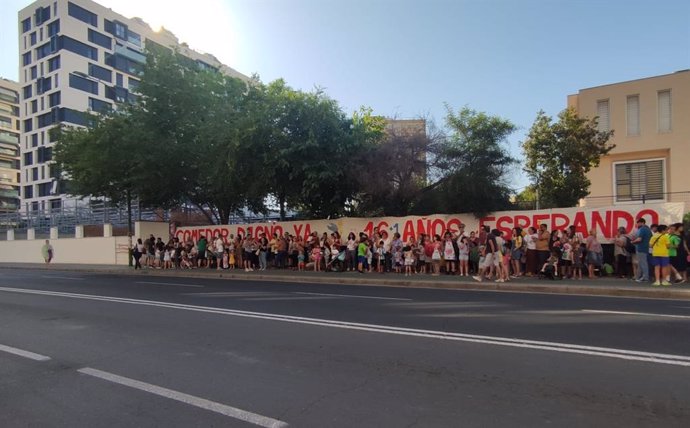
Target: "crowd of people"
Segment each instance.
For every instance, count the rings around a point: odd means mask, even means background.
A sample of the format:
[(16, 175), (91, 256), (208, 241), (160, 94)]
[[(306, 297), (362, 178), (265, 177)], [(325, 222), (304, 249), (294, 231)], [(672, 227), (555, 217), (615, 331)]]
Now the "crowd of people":
[(633, 233), (627, 234), (625, 228), (620, 228), (613, 242), (613, 263), (605, 263), (603, 245), (598, 241), (596, 229), (591, 229), (586, 237), (573, 226), (550, 232), (545, 224), (525, 229), (513, 228), (510, 236), (488, 226), (466, 233), (464, 224), (456, 231), (446, 231), (441, 235), (423, 235), (403, 241), (399, 233), (390, 234), (384, 230), (375, 232), (371, 235), (351, 232), (344, 238), (337, 232), (319, 234), (315, 232), (305, 238), (288, 234), (231, 236), (227, 240), (219, 235), (181, 242), (176, 237), (166, 243), (152, 235), (146, 240), (139, 239), (133, 249), (135, 268), (180, 269), (243, 269), (247, 272), (277, 269), (371, 273), (397, 273), (406, 276), (424, 274), (435, 276), (443, 274), (470, 277), (477, 281), (506, 282), (522, 276), (556, 279), (562, 278), (580, 279), (608, 275), (634, 279), (639, 282), (651, 282), (650, 266), (654, 267), (654, 285), (670, 285), (672, 281), (686, 283), (690, 237), (684, 235), (683, 224), (647, 226), (644, 219), (639, 219)]

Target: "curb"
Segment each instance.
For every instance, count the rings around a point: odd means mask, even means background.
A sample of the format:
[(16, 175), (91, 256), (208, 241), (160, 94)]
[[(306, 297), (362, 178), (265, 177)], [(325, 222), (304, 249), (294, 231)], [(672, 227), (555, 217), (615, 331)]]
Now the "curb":
[[(180, 271), (174, 270), (170, 272), (144, 270), (139, 274), (161, 277), (222, 279), (250, 281), (267, 281), (293, 283), (326, 284), (352, 285), (359, 286), (378, 286), (408, 288), (505, 292), (555, 294), (589, 296), (630, 297), (637, 298), (670, 299), (690, 300), (690, 289), (666, 288), (641, 288), (621, 287), (605, 285), (600, 286), (590, 285), (546, 285), (531, 283), (514, 283), (510, 284), (490, 282), (484, 282), (480, 284), (476, 282), (463, 282), (443, 281), (365, 278), (323, 277), (254, 274), (230, 273), (226, 271), (219, 273), (214, 271), (205, 273), (192, 271)], [(61, 268), (59, 264), (48, 266), (30, 266), (34, 270), (93, 273), (94, 274), (127, 275), (138, 274), (132, 270), (112, 269), (104, 269), (67, 267)], [(0, 269), (15, 269), (22, 266), (0, 265)]]

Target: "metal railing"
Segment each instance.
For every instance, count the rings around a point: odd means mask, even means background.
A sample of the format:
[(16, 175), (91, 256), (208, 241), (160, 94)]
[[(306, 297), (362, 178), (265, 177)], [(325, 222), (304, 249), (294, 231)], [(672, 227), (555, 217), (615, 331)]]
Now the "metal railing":
[[(51, 228), (56, 227), (60, 234), (74, 234), (76, 225), (101, 225), (108, 222), (115, 227), (126, 227), (128, 223), (127, 206), (101, 201), (91, 201), (87, 203), (77, 199), (63, 201), (62, 207), (58, 208), (32, 210), (24, 212), (0, 213), (0, 240), (6, 239), (6, 231), (11, 229), (15, 230), (15, 236), (25, 235), (27, 229), (33, 228), (37, 236), (49, 233)], [(169, 221), (169, 213), (165, 210), (143, 208), (135, 203), (132, 207), (132, 221)]]

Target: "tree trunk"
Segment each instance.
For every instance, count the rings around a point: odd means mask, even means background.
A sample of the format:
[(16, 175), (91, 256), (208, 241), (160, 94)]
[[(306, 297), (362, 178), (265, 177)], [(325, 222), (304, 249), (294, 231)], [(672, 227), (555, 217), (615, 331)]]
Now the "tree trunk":
[(279, 194), (280, 215), (280, 221), (285, 221), (286, 217), (285, 198), (286, 200), (284, 192)]

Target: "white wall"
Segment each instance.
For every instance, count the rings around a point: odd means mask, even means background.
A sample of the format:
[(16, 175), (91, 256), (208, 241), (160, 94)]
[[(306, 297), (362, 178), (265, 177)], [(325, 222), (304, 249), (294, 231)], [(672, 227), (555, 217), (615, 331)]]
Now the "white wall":
[[(128, 265), (128, 237), (97, 237), (93, 238), (65, 238), (49, 240), (54, 249), (54, 258), (53, 263), (60, 264), (95, 264)], [(41, 248), (46, 240), (17, 240), (13, 241), (0, 241), (0, 262), (9, 263), (34, 263), (43, 262)]]

